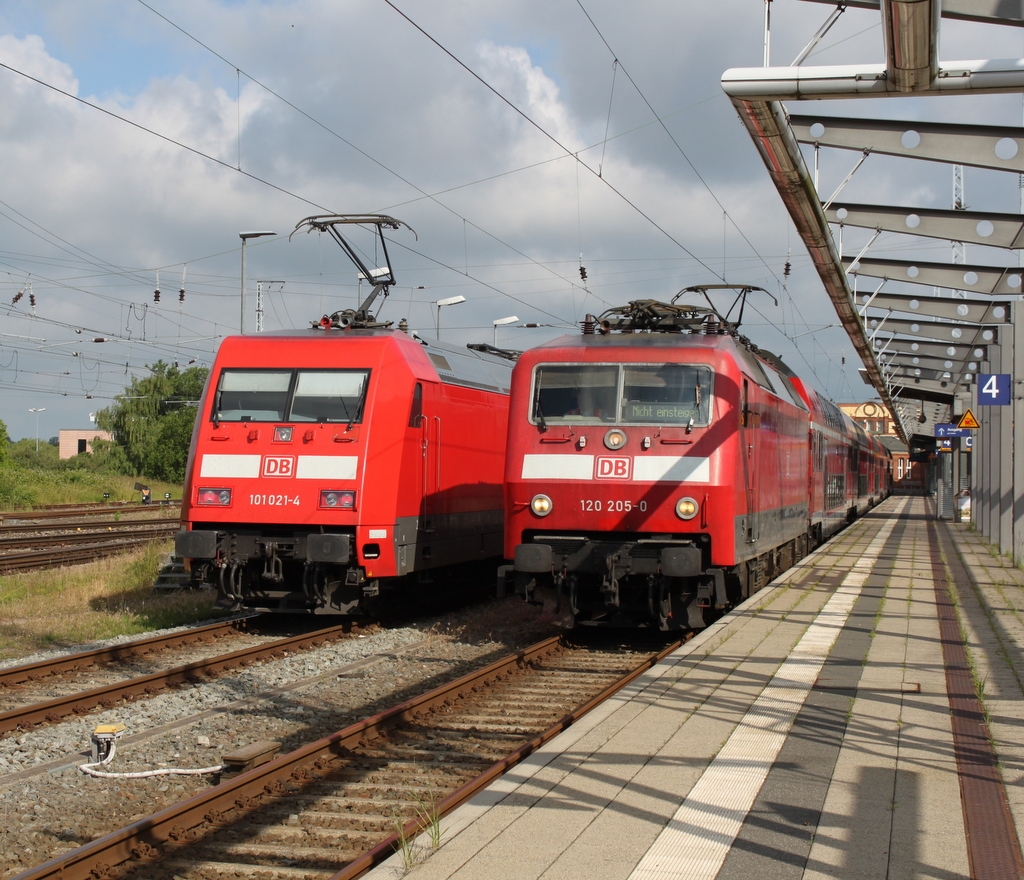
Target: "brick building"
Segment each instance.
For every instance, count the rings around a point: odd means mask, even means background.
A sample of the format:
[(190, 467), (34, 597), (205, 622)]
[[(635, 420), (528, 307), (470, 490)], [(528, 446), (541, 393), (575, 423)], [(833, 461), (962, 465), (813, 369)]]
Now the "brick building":
[(91, 452), (92, 442), (97, 439), (111, 440), (112, 438), (109, 432), (100, 430), (73, 430), (67, 429), (59, 431), (58, 440), (59, 440), (58, 449), (60, 459), (67, 459), (84, 452)]
[(899, 439), (892, 416), (887, 407), (878, 400), (853, 404), (849, 403), (839, 404), (839, 408), (869, 433), (879, 435), (892, 454), (894, 487), (897, 492), (914, 492), (921, 491), (924, 484), (924, 465), (918, 462), (912, 462), (906, 445)]

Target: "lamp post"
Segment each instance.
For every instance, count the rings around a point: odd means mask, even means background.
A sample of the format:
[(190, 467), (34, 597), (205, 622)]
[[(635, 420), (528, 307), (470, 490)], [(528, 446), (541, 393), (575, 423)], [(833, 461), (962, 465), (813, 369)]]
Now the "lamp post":
[(493, 339), (493, 344), (496, 349), (497, 346), (497, 327), (501, 325), (507, 325), (515, 322), (519, 320), (517, 316), (509, 316), (492, 321), (494, 334)]
[(34, 413), (36, 417), (36, 450), (37, 456), (39, 451), (39, 413), (46, 411), (45, 408), (30, 408), (28, 412)]
[(457, 296), (443, 299), (433, 302), (437, 307), (437, 311), (436, 328), (437, 338), (440, 339), (440, 313), (443, 306), (455, 305), (466, 301), (465, 296)]
[(246, 285), (246, 245), (248, 239), (277, 234), (271, 231), (250, 231), (248, 232), (240, 232), (239, 236), (242, 242), (241, 249), (241, 281), (240, 298), (241, 302), (240, 309), (240, 333), (244, 334), (245, 330), (245, 307)]

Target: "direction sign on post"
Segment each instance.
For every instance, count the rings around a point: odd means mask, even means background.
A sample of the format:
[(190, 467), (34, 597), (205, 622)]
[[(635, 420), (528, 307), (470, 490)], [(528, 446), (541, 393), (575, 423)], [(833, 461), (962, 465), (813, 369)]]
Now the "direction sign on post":
[(977, 384), (977, 405), (1009, 405), (1011, 401), (1011, 374), (991, 374), (979, 373)]
[(961, 438), (961, 451), (971, 451), (972, 443), (971, 431), (967, 428), (949, 423), (937, 423), (934, 427), (934, 435), (936, 439), (935, 453), (952, 452), (952, 437)]

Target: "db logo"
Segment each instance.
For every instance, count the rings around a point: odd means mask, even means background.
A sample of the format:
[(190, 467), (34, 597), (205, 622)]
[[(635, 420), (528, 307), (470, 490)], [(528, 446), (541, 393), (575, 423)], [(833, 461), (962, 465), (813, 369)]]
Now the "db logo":
[(627, 480), (631, 479), (631, 465), (632, 459), (628, 457), (597, 457), (595, 464), (595, 479), (604, 479)]
[(293, 477), (295, 472), (295, 462), (296, 460), (294, 456), (265, 456), (262, 461), (261, 477)]

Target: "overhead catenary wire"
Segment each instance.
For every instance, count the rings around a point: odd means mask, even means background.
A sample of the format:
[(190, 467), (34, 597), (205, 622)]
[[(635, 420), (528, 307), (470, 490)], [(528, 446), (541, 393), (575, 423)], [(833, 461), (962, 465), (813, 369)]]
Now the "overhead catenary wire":
[(545, 137), (561, 149), (566, 155), (571, 157), (606, 186), (620, 199), (653, 227), (717, 278), (722, 277), (684, 245), (622, 192), (598, 174), (596, 170), (580, 159), (576, 152), (570, 149), (476, 72), (389, 0), (384, 0), (385, 3), (462, 68)]
[[(573, 284), (571, 279), (565, 277), (569, 273), (559, 273), (553, 270), (552, 264), (548, 263), (542, 263), (532, 258), (521, 251), (515, 250), (517, 254), (539, 266), (543, 266), (546, 271), (552, 271), (555, 276), (567, 281), (570, 283), (570, 289), (575, 293), (575, 288), (578, 284)], [(302, 196), (292, 192), (283, 187), (277, 186), (263, 179), (250, 174), (245, 175), (258, 182), (265, 183), (284, 193), (286, 193), (296, 198), (302, 198)], [(245, 75), (250, 80), (263, 88), (267, 88), (261, 83), (252, 77), (242, 69), (234, 65), (232, 66), (236, 73), (236, 78), (239, 85), (239, 94), (241, 93), (240, 84), (240, 76)], [(307, 118), (313, 121), (315, 124), (328, 129), (310, 115), (305, 113), (293, 104), (274, 92), (268, 89), (269, 92), (284, 101), (298, 112), (302, 113)], [(394, 171), (381, 163), (364, 151), (363, 151), (343, 138), (340, 139), (359, 152), (383, 168), (387, 168), (388, 172), (395, 174)], [(524, 297), (511, 296), (509, 298), (516, 302), (524, 304), (533, 307), (533, 300), (537, 298), (537, 295), (531, 295)], [(163, 138), (170, 142), (199, 155), (209, 159), (213, 158), (202, 152), (191, 148), (172, 139), (168, 138)], [(509, 295), (506, 291), (501, 289), (496, 284), (485, 284), (486, 288), (493, 291), (496, 295), (503, 296), (510, 296)], [(118, 118), (159, 137), (164, 137), (158, 133), (137, 124), (116, 114), (109, 114), (116, 116)], [(202, 291), (202, 295), (209, 296), (215, 296), (219, 295), (228, 296), (234, 296), (234, 291), (226, 290), (222, 293), (218, 293), (211, 290)], [(608, 129), (610, 125), (611, 99), (609, 99), (609, 119), (606, 125), (605, 139), (601, 143), (602, 149), (607, 145), (608, 139)], [(468, 263), (468, 253), (467, 255), (465, 269), (460, 273), (469, 280), (476, 281), (470, 273)], [(582, 164), (593, 173), (593, 169), (584, 162), (580, 162), (577, 156), (573, 160), (576, 164), (576, 168), (577, 180), (579, 175), (579, 166)], [(154, 10), (145, 3), (141, 4), (155, 13), (157, 15), (165, 20), (174, 27), (179, 27), (164, 16)], [(436, 265), (457, 272), (458, 270), (446, 265), (446, 263), (442, 260), (431, 260)], [(503, 241), (500, 237), (492, 235), (481, 229), (495, 241), (507, 246), (508, 243)], [(603, 166), (604, 162), (604, 152), (602, 152), (602, 159), (601, 166), (599, 166), (597, 176), (600, 177), (604, 170)], [(144, 270), (122, 270), (126, 273), (131, 272), (140, 273), (144, 271), (148, 274), (152, 272), (151, 268)], [(435, 198), (436, 203), (455, 214), (455, 216), (462, 216), (446, 206)], [(561, 317), (552, 314), (552, 313), (542, 309), (538, 309), (542, 314), (549, 315), (553, 317)], [(233, 168), (229, 163), (219, 163), (232, 170), (238, 171), (238, 168)], [(480, 228), (466, 218), (463, 218), (466, 224), (471, 225), (478, 229)], [(97, 292), (85, 289), (85, 292), (91, 295), (103, 295)], [(120, 304), (123, 301), (113, 297), (107, 297), (107, 298)], [(701, 261), (692, 254), (687, 252), (688, 256), (700, 263)], [(431, 198), (424, 191), (417, 188), (419, 192), (423, 193), (423, 198)], [(199, 315), (194, 319), (199, 320), (206, 320), (205, 315)], [(400, 175), (396, 175), (399, 179), (403, 180), (411, 186), (413, 185)], [(238, 147), (239, 153), (238, 165), (241, 166), (240, 157), (241, 146), (240, 143)], [(147, 333), (147, 339), (152, 339), (152, 330), (150, 329)], [(133, 280), (132, 276), (127, 275), (123, 276), (129, 281)], [(196, 40), (209, 51), (213, 52), (209, 47)], [(166, 312), (162, 312), (161, 317), (167, 318)], [(77, 100), (79, 100), (75, 95), (68, 95), (69, 97), (73, 97)], [(333, 136), (340, 137), (337, 133), (332, 132)], [(105, 110), (101, 107), (95, 107), (94, 109)], [(103, 333), (107, 331), (100, 330), (95, 332)], [(423, 256), (427, 259), (432, 259), (422, 254), (420, 255)], [(188, 33), (180, 28), (178, 29), (187, 34)], [(312, 204), (316, 204), (308, 200), (307, 203)], [(70, 290), (71, 288), (65, 285), (66, 289)], [(225, 59), (222, 59), (227, 63), (231, 63)], [(615, 68), (613, 66), (613, 76), (615, 72)], [(580, 246), (580, 253), (584, 249)], [(183, 320), (193, 320), (190, 318), (186, 318)], [(663, 124), (660, 119), (659, 120), (659, 124)], [(719, 277), (718, 273), (712, 273)], [(181, 329), (181, 323), (177, 326)], [(318, 209), (323, 206), (317, 205)], [(191, 35), (187, 35), (191, 38), (194, 39)], [(558, 157), (559, 160), (565, 157)], [(182, 265), (182, 263), (178, 263), (177, 265)], [(240, 128), (239, 130), (239, 137), (240, 135)], [(223, 58), (223, 56), (217, 56)], [(215, 55), (218, 53), (214, 52)], [(89, 102), (81, 102), (85, 103)]]

